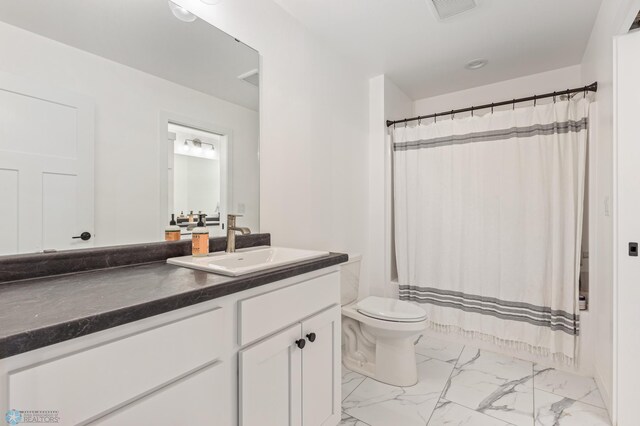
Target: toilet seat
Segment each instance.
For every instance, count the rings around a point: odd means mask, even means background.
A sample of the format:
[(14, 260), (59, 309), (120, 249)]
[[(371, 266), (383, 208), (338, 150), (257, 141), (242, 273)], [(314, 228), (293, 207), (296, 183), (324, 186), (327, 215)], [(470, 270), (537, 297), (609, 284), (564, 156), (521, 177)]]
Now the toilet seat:
[(395, 299), (373, 296), (369, 296), (357, 303), (355, 307), (358, 312), (369, 317), (384, 321), (403, 322), (419, 322), (426, 319), (426, 313), (423, 309), (408, 302)]

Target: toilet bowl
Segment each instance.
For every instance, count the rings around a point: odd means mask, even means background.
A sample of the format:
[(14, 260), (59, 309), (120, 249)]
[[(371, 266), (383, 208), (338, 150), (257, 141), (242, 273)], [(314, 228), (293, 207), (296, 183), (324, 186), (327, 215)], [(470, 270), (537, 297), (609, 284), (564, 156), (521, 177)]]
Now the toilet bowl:
[(426, 312), (420, 307), (407, 302), (389, 298), (370, 296), (357, 302), (359, 281), (360, 255), (352, 255), (348, 263), (343, 264), (341, 274), (342, 306), (342, 321), (343, 363), (348, 369), (373, 378), (379, 381), (396, 386), (410, 386), (418, 383), (417, 367), (414, 344), (426, 328), (427, 323)]

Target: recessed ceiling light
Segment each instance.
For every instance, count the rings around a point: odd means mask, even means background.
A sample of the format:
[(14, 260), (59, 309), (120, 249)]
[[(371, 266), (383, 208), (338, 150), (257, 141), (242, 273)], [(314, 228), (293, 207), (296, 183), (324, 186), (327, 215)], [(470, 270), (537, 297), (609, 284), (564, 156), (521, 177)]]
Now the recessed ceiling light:
[(465, 65), (465, 68), (471, 70), (476, 70), (481, 68), (487, 65), (488, 64), (488, 60), (484, 59), (476, 59), (469, 62)]
[(168, 4), (174, 16), (178, 19), (184, 22), (194, 22), (197, 18), (197, 16), (193, 14), (186, 9), (178, 5), (172, 1), (168, 0)]

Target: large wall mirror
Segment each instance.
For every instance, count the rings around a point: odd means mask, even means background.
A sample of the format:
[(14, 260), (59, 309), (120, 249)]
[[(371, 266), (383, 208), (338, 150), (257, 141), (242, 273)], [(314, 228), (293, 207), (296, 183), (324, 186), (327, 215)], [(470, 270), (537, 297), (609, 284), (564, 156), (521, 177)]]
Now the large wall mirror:
[(259, 55), (255, 50), (166, 0), (24, 0), (2, 2), (0, 15), (0, 255), (160, 241), (173, 213), (186, 240), (199, 212), (206, 215), (211, 234), (224, 235), (226, 213), (242, 214), (238, 224), (259, 232)]

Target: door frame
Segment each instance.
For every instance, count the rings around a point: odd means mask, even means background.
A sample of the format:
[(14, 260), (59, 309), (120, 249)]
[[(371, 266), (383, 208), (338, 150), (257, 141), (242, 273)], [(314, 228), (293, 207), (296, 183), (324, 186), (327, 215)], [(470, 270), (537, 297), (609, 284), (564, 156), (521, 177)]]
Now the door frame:
[(207, 132), (216, 134), (221, 136), (220, 169), (221, 182), (220, 189), (220, 198), (221, 202), (220, 213), (220, 224), (222, 229), (226, 229), (227, 213), (231, 211), (234, 202), (233, 193), (233, 130), (227, 127), (171, 112), (161, 111), (159, 121), (159, 187), (159, 201), (158, 234), (162, 241), (164, 237), (164, 228), (168, 225), (169, 203), (168, 197), (169, 177), (168, 169), (169, 165), (167, 148), (169, 137), (168, 124), (175, 124)]
[(622, 268), (620, 260), (627, 256), (625, 248), (620, 245), (629, 240), (620, 234), (619, 219), (619, 179), (620, 173), (618, 159), (620, 154), (619, 149), (618, 120), (619, 116), (618, 111), (618, 43), (619, 39), (629, 34), (629, 29), (640, 8), (640, 0), (628, 1), (627, 10), (621, 10), (621, 23), (617, 33), (613, 38), (611, 42), (613, 46), (612, 71), (613, 76), (612, 103), (613, 108), (612, 137), (612, 232), (612, 319), (612, 376), (610, 416), (614, 425), (618, 424), (619, 412), (620, 376), (626, 372), (620, 372), (619, 363), (620, 350), (619, 329), (621, 322), (619, 307), (620, 272)]

